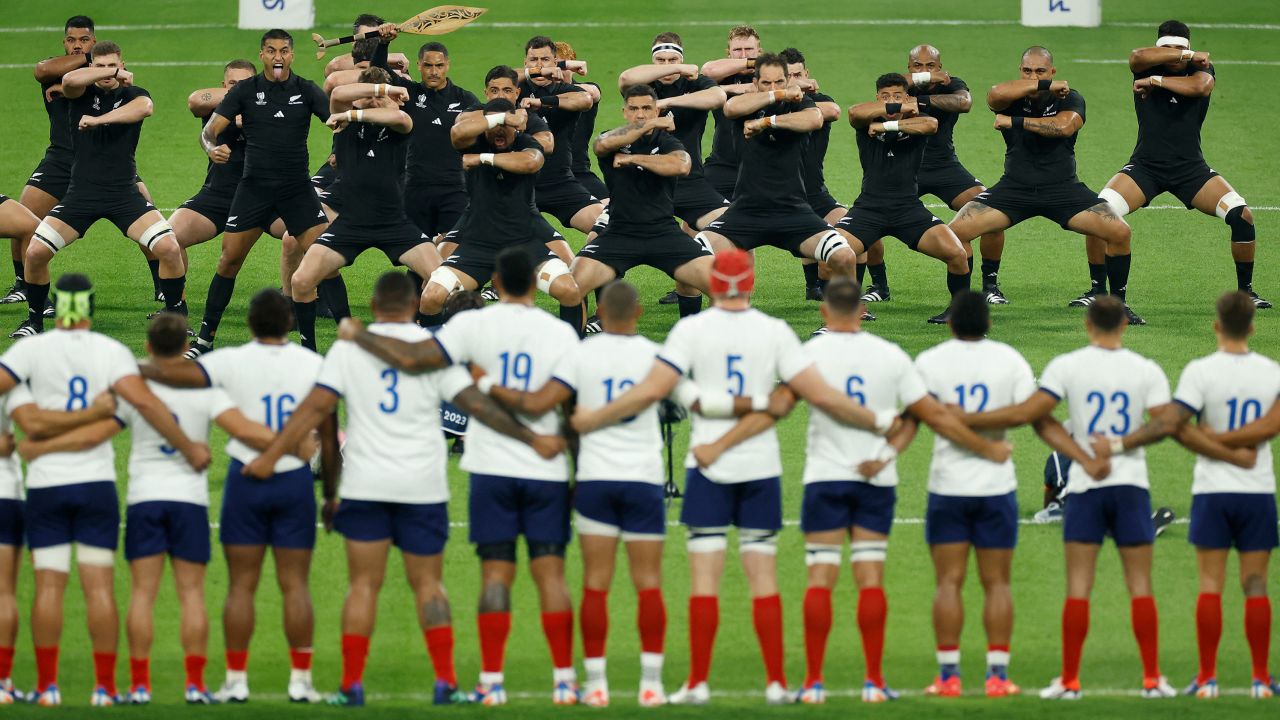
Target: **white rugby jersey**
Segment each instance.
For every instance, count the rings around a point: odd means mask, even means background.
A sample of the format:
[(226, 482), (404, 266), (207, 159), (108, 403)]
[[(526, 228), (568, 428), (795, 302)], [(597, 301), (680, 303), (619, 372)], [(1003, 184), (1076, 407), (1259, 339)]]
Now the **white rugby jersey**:
[[(1217, 433), (1227, 432), (1247, 424), (1267, 414), (1280, 395), (1280, 366), (1273, 360), (1256, 353), (1238, 354), (1220, 351), (1193, 361), (1184, 369), (1173, 398), (1199, 416), (1202, 425)], [(1253, 468), (1247, 469), (1197, 455), (1193, 477), (1192, 493), (1274, 493), (1276, 484), (1270, 442), (1263, 442), (1257, 446), (1257, 461)]]
[[(568, 324), (535, 307), (512, 303), (501, 302), (455, 316), (437, 332), (436, 339), (452, 364), (474, 363), (502, 386), (522, 391), (535, 391), (547, 382), (564, 355), (578, 347), (578, 336)], [(492, 430), (481, 422), (472, 422), (469, 426), (461, 468), (473, 473), (547, 481), (567, 481), (569, 473), (567, 458), (561, 454), (550, 460), (543, 459), (528, 445)], [(558, 413), (552, 412), (535, 418), (517, 414), (517, 419), (537, 434), (550, 435), (559, 433)]]
[[(1090, 438), (1095, 432), (1110, 438), (1121, 438), (1142, 425), (1148, 409), (1170, 402), (1169, 385), (1165, 374), (1155, 362), (1127, 349), (1106, 349), (1090, 345), (1054, 358), (1045, 369), (1039, 381), (1039, 388), (1068, 403), (1069, 415), (1067, 429), (1086, 452), (1091, 452)], [(1145, 488), (1149, 487), (1144, 447), (1111, 457), (1111, 473), (1104, 481), (1097, 481), (1090, 477), (1078, 463), (1071, 465), (1066, 493), (1071, 494), (1112, 486), (1130, 485)]]
[[(90, 406), (97, 395), (112, 388), (120, 379), (139, 374), (137, 361), (126, 346), (109, 337), (89, 330), (71, 330), (55, 328), (17, 342), (0, 358), (0, 365), (20, 382), (27, 382), (34, 402), (39, 408), (63, 411), (81, 409)], [(28, 489), (62, 486), (95, 481), (116, 481), (112, 442), (105, 442), (86, 451), (46, 454), (27, 465), (27, 485)]]
[[(16, 450), (8, 457), (0, 457), (0, 500), (22, 500), (25, 496), (22, 484), (22, 467), (20, 458)], [(33, 402), (29, 390), (25, 384), (20, 384), (11, 389), (0, 404), (0, 434), (13, 434), (13, 425), (10, 415), (14, 409)]]
[[(576, 392), (578, 405), (586, 409), (595, 409), (604, 406), (643, 379), (652, 369), (658, 346), (642, 336), (601, 333), (587, 338), (574, 351), (566, 354), (555, 370), (553, 378)], [(660, 485), (665, 483), (662, 453), (663, 446), (656, 405), (652, 405), (636, 416), (582, 436), (575, 476), (578, 481), (598, 480), (639, 481)]]
[[(809, 367), (813, 362), (802, 352), (798, 338), (786, 322), (753, 309), (731, 311), (714, 307), (679, 320), (672, 329), (657, 358), (693, 380), (701, 397), (725, 393), (735, 396), (768, 395), (779, 381), (788, 381)], [(738, 483), (781, 476), (782, 470), (776, 429), (771, 428), (726, 451), (716, 463), (702, 471), (707, 478), (717, 483)], [(708, 418), (695, 414), (692, 419), (691, 447), (712, 442), (724, 435), (737, 423), (736, 418)], [(686, 468), (698, 467), (691, 451), (686, 458)]]
[[(279, 432), (314, 385), (323, 359), (316, 353), (293, 343), (273, 344), (252, 341), (242, 346), (222, 349), (203, 355), (196, 361), (208, 376), (211, 386), (222, 389), (246, 418)], [(244, 464), (252, 462), (261, 453), (232, 437), (225, 446), (228, 455)], [(284, 455), (276, 464), (274, 471), (280, 473), (292, 471), (303, 467), (305, 463), (293, 455)]]
[[(194, 470), (177, 450), (168, 445), (167, 441), (127, 402), (121, 398), (116, 415), (131, 431), (131, 449), (129, 459), (129, 476), (126, 500), (128, 505), (151, 501), (167, 501), (184, 502), (207, 506), (209, 502), (207, 472)], [(224, 391), (215, 388), (193, 389), (179, 389), (148, 381), (148, 386), (166, 404), (185, 434), (195, 442), (202, 442), (208, 438), (211, 425), (218, 416), (235, 407)]]
[[(909, 355), (895, 344), (865, 331), (855, 332), (830, 332), (807, 341), (802, 351), (815, 365), (826, 382), (873, 412), (886, 409), (897, 410), (915, 403), (927, 395), (927, 390)], [(890, 462), (879, 474), (867, 481), (855, 468), (861, 462), (874, 459), (887, 442), (885, 438), (841, 423), (820, 410), (810, 407), (804, 483), (831, 481), (864, 481), (876, 486), (897, 486), (896, 462)]]
[[(1034, 373), (1022, 355), (1007, 344), (987, 339), (973, 341), (952, 339), (922, 352), (916, 359), (916, 365), (930, 393), (945, 404), (956, 404), (969, 412), (980, 412), (1020, 404), (1037, 391)], [(1017, 484), (1013, 459), (997, 464), (954, 444), (940, 435), (935, 435), (927, 491), (935, 494), (972, 497), (1004, 495), (1015, 490)], [(1003, 439), (1005, 431), (980, 431), (990, 439)]]
[[(340, 495), (342, 499), (420, 504), (448, 502), (449, 496), (447, 477), (447, 449), (440, 423), (440, 402), (450, 400), (473, 383), (469, 372), (457, 365), (439, 371), (413, 374), (397, 370), (349, 341), (336, 341), (325, 358), (316, 384), (342, 397), (346, 408), (346, 429)], [(376, 323), (369, 326), (369, 332), (410, 342), (429, 341), (433, 333), (412, 323)]]

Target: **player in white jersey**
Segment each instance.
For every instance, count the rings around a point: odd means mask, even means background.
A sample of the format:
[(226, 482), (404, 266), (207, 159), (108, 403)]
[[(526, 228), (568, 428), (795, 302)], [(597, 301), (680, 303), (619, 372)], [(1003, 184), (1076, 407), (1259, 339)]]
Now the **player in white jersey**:
[[(646, 708), (666, 704), (661, 678), (667, 615), (661, 588), (661, 564), (666, 521), (665, 486), (661, 457), (662, 441), (656, 408), (650, 407), (631, 419), (580, 437), (576, 467), (575, 522), (583, 551), (584, 585), (580, 616), (586, 674), (582, 702), (602, 708), (609, 704), (605, 651), (608, 623), (607, 598), (614, 572), (619, 538), (625, 544), (638, 601), (637, 618), (641, 643), (641, 682), (637, 701)], [(622, 280), (606, 285), (599, 298), (599, 314), (605, 332), (591, 336), (564, 357), (549, 381), (533, 392), (493, 385), (488, 392), (511, 411), (539, 417), (573, 401), (586, 408), (600, 408), (642, 379), (652, 366), (659, 347), (635, 331), (641, 309), (635, 288)]]
[[(248, 649), (254, 626), (254, 598), (268, 547), (272, 550), (284, 613), (284, 632), (290, 648), (291, 671), (287, 694), (293, 702), (319, 702), (323, 700), (312, 684), (311, 669), (314, 620), (308, 579), (316, 532), (316, 502), (311, 465), (295, 456), (281, 457), (267, 482), (246, 475), (243, 467), (257, 457), (259, 451), (234, 436), (227, 442), (227, 453), (231, 458), (224, 486), (219, 533), (229, 571), (228, 595), (222, 611), (227, 669), (225, 683), (213, 696), (218, 702), (246, 702), (250, 694), (247, 676)], [(189, 388), (211, 387), (223, 390), (245, 417), (278, 433), (316, 381), (322, 357), (287, 340), (293, 319), (287, 299), (275, 289), (259, 291), (250, 302), (247, 324), (255, 340), (242, 346), (203, 354), (197, 359), (143, 365), (143, 376), (169, 386)], [(321, 431), (324, 516), (327, 525), (336, 500), (338, 454), (335, 417), (330, 417)]]
[[(932, 608), (939, 674), (925, 694), (949, 697), (961, 696), (959, 640), (964, 623), (963, 590), (971, 547), (976, 558), (985, 599), (983, 614), (988, 646), (985, 691), (989, 698), (1018, 694), (1021, 690), (1007, 678), (1014, 616), (1010, 582), (1013, 553), (1018, 533), (1017, 479), (1012, 459), (998, 464), (966, 450), (940, 436), (935, 439), (930, 466), (925, 532), (935, 570), (937, 587)], [(976, 412), (1022, 403), (1036, 391), (1034, 372), (1019, 352), (1008, 345), (985, 338), (990, 326), (990, 314), (985, 297), (965, 290), (952, 301), (948, 320), (954, 338), (921, 353), (915, 363), (930, 393), (940, 401)]]
[[(1143, 666), (1143, 697), (1167, 697), (1177, 694), (1160, 673), (1158, 659), (1158, 621), (1151, 580), (1154, 533), (1144, 452), (1141, 446), (1161, 437), (1147, 427), (1139, 428), (1145, 413), (1159, 418), (1170, 401), (1168, 381), (1156, 362), (1123, 348), (1123, 334), (1127, 324), (1125, 306), (1117, 297), (1101, 297), (1087, 309), (1085, 326), (1091, 344), (1053, 359), (1040, 377), (1039, 390), (1023, 403), (964, 416), (971, 428), (992, 429), (1032, 423), (1050, 446), (1072, 458), (1063, 528), (1067, 573), (1067, 594), (1062, 617), (1063, 647), (1063, 673), (1040, 693), (1045, 699), (1074, 699), (1080, 697), (1079, 665), (1089, 622), (1089, 605), (1098, 555), (1105, 537), (1110, 534), (1118, 548), (1131, 601), (1131, 619)], [(1065, 399), (1069, 410), (1070, 438), (1049, 418), (1054, 408)], [(1073, 439), (1093, 438), (1092, 452), (1084, 452)]]
[[(801, 351), (798, 339), (786, 323), (749, 307), (755, 277), (751, 257), (746, 251), (735, 249), (717, 253), (713, 264), (711, 288), (715, 307), (677, 322), (644, 379), (602, 408), (579, 407), (572, 420), (579, 433), (588, 433), (634, 416), (668, 395), (686, 373), (694, 380), (699, 414), (694, 420), (691, 445), (711, 443), (734, 426), (735, 397), (763, 411), (777, 382), (786, 382), (798, 395), (847, 424), (886, 430), (894, 423), (897, 412), (873, 413), (830, 387)], [(791, 702), (783, 668), (782, 610), (776, 575), (776, 543), (781, 524), (781, 467), (777, 435), (770, 429), (746, 440), (704, 470), (691, 454), (686, 460), (687, 474), (681, 521), (689, 528), (688, 552), (692, 581), (689, 605), (691, 660), (690, 676), (683, 687), (669, 699), (674, 703), (705, 704), (709, 699), (707, 680), (719, 617), (718, 593), (727, 547), (726, 534), (732, 525), (739, 529), (740, 552), (753, 599), (753, 618), (766, 670), (766, 701), (776, 704)]]
[[(510, 590), (516, 572), (516, 542), (522, 534), (527, 542), (531, 573), (539, 592), (543, 627), (553, 661), (553, 702), (566, 705), (578, 702), (577, 678), (573, 663), (573, 612), (564, 575), (564, 555), (569, 538), (570, 491), (568, 463), (554, 413), (535, 418), (519, 415), (519, 420), (538, 436), (530, 441), (512, 438), (482, 421), (469, 426), (461, 467), (470, 473), (469, 536), (481, 561), (482, 585), (478, 619), (482, 670), (472, 701), (490, 705), (506, 703), (502, 662), (510, 629)], [(496, 255), (494, 282), (502, 301), (485, 308), (456, 315), (434, 337), (412, 342), (361, 330), (353, 320), (340, 327), (339, 338), (352, 341), (397, 369), (413, 373), (469, 363), (492, 378), (489, 383), (525, 390), (541, 387), (578, 342), (573, 328), (533, 306), (536, 285), (534, 260), (519, 249), (505, 249)]]
[(0, 402), (0, 705), (23, 701), (25, 695), (15, 688), (11, 678), (15, 646), (19, 625), (16, 587), (21, 561), (21, 551), (24, 544), (24, 528), (23, 519), (24, 501), (22, 467), (16, 452), (16, 443), (10, 418), (10, 410), (32, 402), (26, 386), (18, 386)]
[[(349, 342), (339, 342), (329, 351), (314, 388), (293, 415), (275, 443), (245, 469), (249, 475), (268, 476), (279, 457), (335, 411), (339, 398), (345, 398), (348, 423), (344, 455), (344, 469), (334, 527), (345, 537), (350, 586), (343, 609), (343, 679), (338, 693), (330, 697), (330, 704), (356, 706), (364, 703), (363, 673), (389, 550), (394, 543), (401, 551), (425, 641), (435, 669), (434, 703), (439, 704), (466, 702), (466, 695), (459, 691), (453, 656), (454, 639), (450, 605), (443, 583), (443, 551), (448, 535), (447, 451), (440, 425), (440, 403), (451, 402), (489, 427), (529, 444), (539, 438), (473, 387), (471, 375), (458, 365), (436, 373), (405, 374)], [(372, 308), (376, 321), (369, 332), (410, 342), (432, 340), (432, 334), (414, 323), (418, 300), (412, 282), (401, 272), (386, 272), (374, 287)]]
[[(109, 705), (119, 701), (115, 686), (115, 667), (119, 620), (113, 593), (114, 552), (118, 544), (119, 512), (115, 483), (114, 453), (110, 443), (102, 442), (77, 452), (52, 452), (29, 462), (27, 481), (28, 494), (24, 519), (36, 577), (31, 631), (36, 649), (38, 675), (36, 701), (46, 706), (61, 703), (56, 683), (58, 646), (62, 627), (62, 598), (70, 574), (72, 543), (76, 546), (79, 575), (85, 598), (95, 660), (96, 680), (92, 704)], [(137, 362), (125, 346), (105, 336), (92, 332), (93, 288), (87, 276), (66, 273), (55, 285), (56, 330), (15, 344), (0, 358), (0, 393), (6, 393), (25, 381), (31, 392), (36, 410), (85, 411), (99, 394), (110, 389), (133, 405), (195, 469), (207, 467), (210, 457), (207, 446), (190, 440), (174, 420), (168, 408), (148, 389), (138, 373)], [(13, 417), (26, 435), (39, 435), (23, 424), (23, 407)]]

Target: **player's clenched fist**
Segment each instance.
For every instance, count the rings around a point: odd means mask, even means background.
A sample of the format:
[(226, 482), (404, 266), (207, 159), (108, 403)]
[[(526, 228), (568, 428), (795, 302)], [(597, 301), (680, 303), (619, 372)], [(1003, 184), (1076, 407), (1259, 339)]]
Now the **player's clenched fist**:
[(531, 446), (539, 456), (545, 459), (551, 459), (558, 456), (565, 451), (567, 444), (563, 437), (555, 435), (537, 435), (532, 442)]
[(995, 129), (1000, 130), (1008, 129), (1012, 128), (1012, 119), (1010, 116), (1002, 114), (998, 114), (995, 116), (994, 127)]
[(211, 161), (215, 164), (224, 164), (230, 161), (231, 151), (228, 145), (224, 144), (214, 147), (208, 154)]

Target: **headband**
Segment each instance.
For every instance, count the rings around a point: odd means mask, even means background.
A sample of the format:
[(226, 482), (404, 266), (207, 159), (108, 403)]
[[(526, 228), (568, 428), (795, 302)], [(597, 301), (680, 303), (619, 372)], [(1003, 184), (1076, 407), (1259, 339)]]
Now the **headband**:
[(78, 291), (59, 290), (55, 288), (53, 292), (55, 300), (55, 310), (56, 324), (63, 327), (68, 327), (91, 318), (93, 313), (93, 289)]
[(658, 43), (653, 46), (651, 50), (651, 55), (655, 55), (659, 52), (668, 51), (678, 53), (683, 59), (684, 53), (682, 46), (674, 43)]
[(1190, 44), (1189, 39), (1178, 36), (1162, 36), (1157, 40), (1156, 45), (1158, 47), (1172, 46), (1179, 47), (1183, 49), (1190, 49)]

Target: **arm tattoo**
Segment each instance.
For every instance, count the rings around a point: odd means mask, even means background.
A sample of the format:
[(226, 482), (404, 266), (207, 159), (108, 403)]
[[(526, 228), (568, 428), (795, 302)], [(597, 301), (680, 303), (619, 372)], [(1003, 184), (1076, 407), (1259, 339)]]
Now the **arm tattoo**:
[(447, 365), (437, 342), (433, 339), (412, 343), (389, 337), (376, 335), (365, 331), (356, 336), (355, 341), (361, 348), (399, 369), (411, 372), (420, 372), (440, 368)]
[(1024, 121), (1024, 125), (1030, 125), (1038, 134), (1048, 137), (1062, 137), (1065, 135), (1063, 128), (1059, 127), (1051, 118), (1028, 118)]
[(931, 96), (928, 101), (930, 106), (939, 110), (949, 112), (968, 112), (965, 108), (966, 104), (971, 100), (960, 94), (940, 94)]
[(201, 95), (201, 100), (207, 102), (212, 100), (212, 93), (206, 92)]
[(518, 421), (508, 412), (472, 385), (459, 393), (455, 400), (471, 416), (495, 431), (525, 443), (531, 443), (535, 435), (531, 430)]

